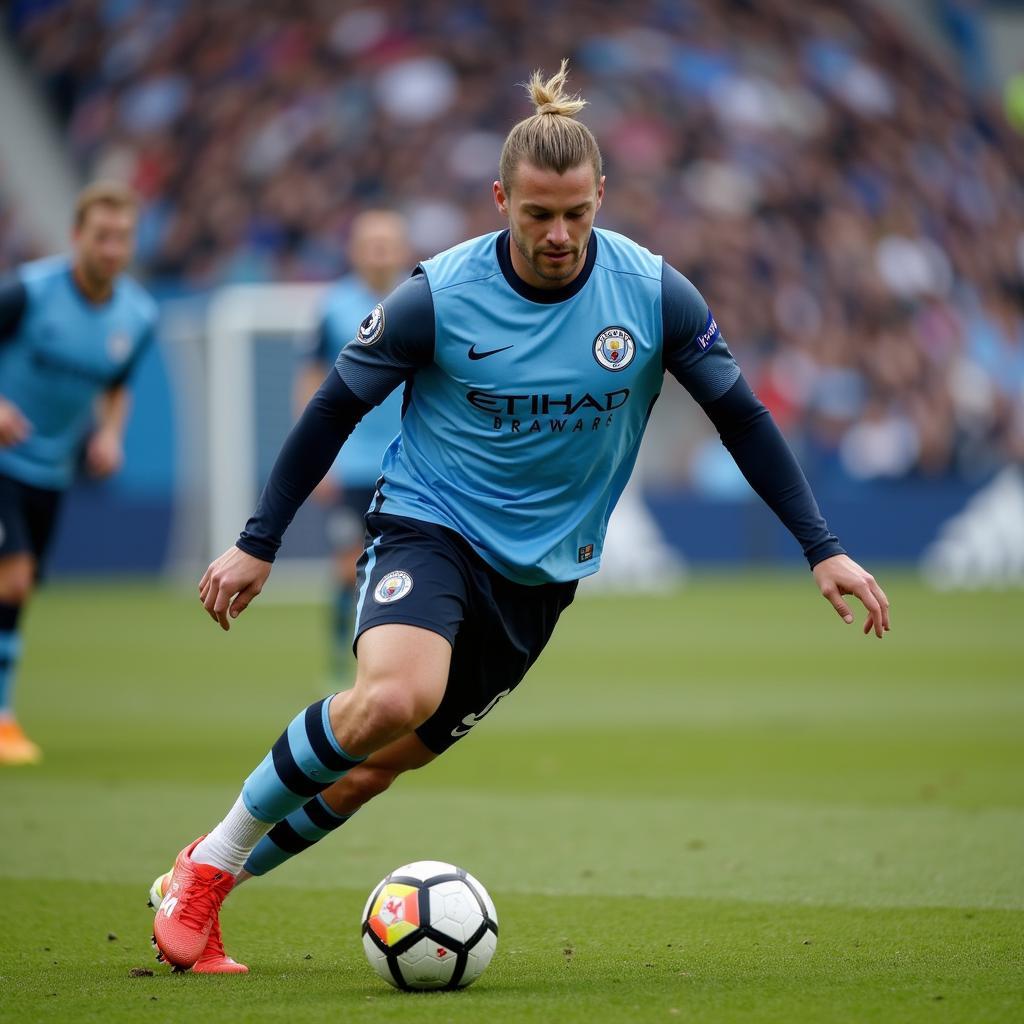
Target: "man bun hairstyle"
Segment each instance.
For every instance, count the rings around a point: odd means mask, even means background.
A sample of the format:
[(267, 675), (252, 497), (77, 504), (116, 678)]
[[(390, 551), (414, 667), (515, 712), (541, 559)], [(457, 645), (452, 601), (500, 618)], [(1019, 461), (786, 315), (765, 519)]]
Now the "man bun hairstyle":
[(521, 161), (526, 161), (541, 169), (554, 171), (559, 174), (585, 163), (590, 163), (594, 170), (595, 182), (601, 178), (602, 160), (596, 140), (590, 130), (575, 118), (587, 101), (566, 91), (568, 75), (568, 60), (563, 58), (559, 71), (546, 80), (539, 70), (535, 70), (525, 87), (535, 107), (535, 113), (517, 123), (508, 134), (501, 153), (499, 172), (502, 188), (508, 193), (517, 167)]

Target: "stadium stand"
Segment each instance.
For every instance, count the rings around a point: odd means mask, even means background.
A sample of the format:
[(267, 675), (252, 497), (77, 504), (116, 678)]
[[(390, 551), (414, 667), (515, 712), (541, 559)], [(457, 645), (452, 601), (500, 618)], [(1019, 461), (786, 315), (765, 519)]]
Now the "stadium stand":
[(611, 190), (601, 223), (644, 240), (689, 275), (704, 292), (746, 368), (813, 474), (863, 480), (948, 475), (978, 478), (1024, 453), (1024, 144), (974, 82), (918, 43), (881, 5), (778, 0), (769, 6), (740, 0), (641, 1), (628, 7), (602, 0), (565, 4), (399, 0), (352, 8), (313, 2), (238, 4), (103, 2), (14, 3), (7, 27), (66, 126), (68, 142), (83, 168), (130, 178), (146, 199), (141, 256), (148, 276), (204, 287), (235, 281), (326, 279), (344, 269), (343, 227), (368, 202), (395, 203), (410, 213), (415, 244), (423, 255), (496, 225), (488, 190), (504, 130), (527, 109), (510, 85), (570, 54), (574, 86), (590, 100), (588, 120), (602, 141)]
[(4, 183), (0, 179), (0, 273), (5, 268), (14, 266), (24, 261), (36, 258), (42, 255), (42, 248), (16, 217), (14, 206), (9, 200), (4, 190)]

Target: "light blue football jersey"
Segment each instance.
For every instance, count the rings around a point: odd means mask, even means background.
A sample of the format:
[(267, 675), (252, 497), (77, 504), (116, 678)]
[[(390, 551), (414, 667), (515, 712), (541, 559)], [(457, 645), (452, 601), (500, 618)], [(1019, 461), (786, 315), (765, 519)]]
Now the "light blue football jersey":
[[(402, 410), (402, 392), (399, 388), (363, 417), (347, 440), (332, 468), (332, 473), (344, 486), (373, 487), (380, 476), (383, 453), (400, 431)], [(318, 359), (328, 365), (333, 364), (342, 348), (355, 337), (361, 321), (384, 297), (374, 292), (356, 273), (340, 279), (325, 295), (318, 346)]]
[(79, 447), (92, 422), (95, 400), (102, 392), (123, 383), (152, 338), (157, 317), (156, 304), (136, 282), (123, 275), (116, 280), (112, 297), (102, 304), (91, 304), (74, 284), (68, 257), (55, 257), (23, 265), (17, 272), (27, 294), (25, 309), (14, 336), (0, 345), (0, 394), (16, 404), (31, 425), (31, 433), (22, 443), (0, 450), (0, 473), (32, 486), (62, 490), (72, 483)]
[(376, 510), (448, 526), (466, 539), (488, 564), (513, 581), (529, 584), (571, 580), (597, 571), (610, 514), (629, 477), (667, 365), (700, 400), (718, 398), (740, 375), (700, 294), (675, 270), (672, 286), (683, 298), (668, 311), (674, 347), (669, 360), (665, 351), (664, 266), (662, 259), (623, 236), (595, 228), (583, 270), (569, 286), (549, 292), (529, 287), (514, 274), (507, 253), (507, 231), (470, 240), (420, 265), (429, 287), (429, 299), (411, 310), (403, 296), (415, 296), (414, 278), (377, 307), (338, 358), (339, 376), (358, 397), (372, 404), (401, 377), (409, 381), (401, 433), (386, 451)]

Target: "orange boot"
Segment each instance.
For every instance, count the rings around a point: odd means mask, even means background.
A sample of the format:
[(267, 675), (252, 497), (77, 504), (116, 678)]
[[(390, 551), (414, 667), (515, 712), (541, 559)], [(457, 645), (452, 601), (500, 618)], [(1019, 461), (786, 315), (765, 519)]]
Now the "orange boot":
[(29, 765), (39, 763), (43, 757), (40, 748), (26, 736), (17, 722), (12, 718), (0, 719), (0, 765)]

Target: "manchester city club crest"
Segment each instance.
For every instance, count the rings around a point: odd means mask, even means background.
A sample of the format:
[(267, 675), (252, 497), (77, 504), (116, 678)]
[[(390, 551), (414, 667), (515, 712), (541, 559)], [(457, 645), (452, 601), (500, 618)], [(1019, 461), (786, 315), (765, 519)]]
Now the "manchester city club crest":
[(384, 576), (374, 590), (374, 600), (379, 603), (393, 603), (408, 595), (413, 587), (413, 580), (410, 574), (401, 570), (396, 570)]
[(613, 371), (620, 371), (629, 365), (635, 356), (636, 346), (633, 338), (626, 329), (618, 326), (612, 326), (606, 328), (597, 335), (594, 342), (594, 354), (597, 361), (604, 368)]
[(115, 362), (123, 362), (129, 355), (131, 351), (131, 338), (126, 332), (120, 331), (116, 331), (109, 336), (107, 340), (107, 352), (110, 359)]
[(385, 321), (384, 309), (382, 304), (377, 304), (368, 316), (361, 322), (356, 335), (356, 339), (361, 345), (369, 346), (378, 341), (384, 331)]

